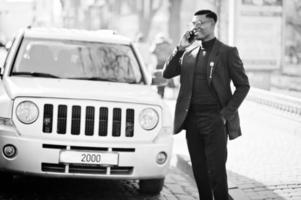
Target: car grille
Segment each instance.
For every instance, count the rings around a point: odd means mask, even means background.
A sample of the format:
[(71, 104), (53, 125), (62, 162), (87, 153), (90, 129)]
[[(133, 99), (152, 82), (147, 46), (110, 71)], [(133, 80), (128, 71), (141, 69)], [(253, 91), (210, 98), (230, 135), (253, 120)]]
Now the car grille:
[(43, 163), (41, 165), (41, 169), (43, 172), (64, 173), (71, 174), (75, 173), (84, 174), (89, 174), (110, 175), (130, 175), (133, 173), (134, 167), (128, 166), (122, 167), (124, 166), (118, 166), (104, 167), (97, 165), (91, 165), (71, 164), (68, 165), (64, 164)]
[(47, 134), (54, 133), (63, 135), (68, 134), (76, 136), (78, 135), (93, 136), (102, 136), (125, 137), (134, 137), (135, 113), (134, 109), (130, 108), (123, 109), (116, 107), (111, 108), (109, 107), (82, 106), (76, 105), (62, 105), (44, 104), (43, 113), (43, 125), (42, 129), (43, 133)]
[[(85, 174), (112, 175), (130, 175), (133, 173), (134, 167), (132, 166), (112, 166), (90, 165), (80, 164), (54, 163), (50, 163), (42, 162), (41, 165), (41, 170), (44, 172), (70, 174)], [(68, 149), (77, 151), (86, 150), (84, 151), (109, 152), (115, 152), (120, 153), (122, 152), (133, 153), (135, 152), (135, 148), (124, 148), (119, 147), (119, 148), (115, 147), (111, 148), (105, 147), (98, 147), (76, 146), (58, 145), (54, 144), (44, 144), (42, 145), (43, 149), (51, 149), (64, 150)]]

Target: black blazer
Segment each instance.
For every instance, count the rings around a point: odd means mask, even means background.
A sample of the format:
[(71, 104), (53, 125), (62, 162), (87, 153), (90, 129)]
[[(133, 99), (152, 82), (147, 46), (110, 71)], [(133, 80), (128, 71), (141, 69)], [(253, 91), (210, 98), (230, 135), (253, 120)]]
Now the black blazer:
[[(243, 64), (240, 58), (236, 47), (231, 47), (224, 44), (216, 39), (209, 57), (207, 65), (207, 77), (208, 85), (215, 90), (222, 107), (221, 114), (226, 120), (227, 133), (230, 139), (233, 139), (241, 135), (240, 120), (239, 122), (238, 108), (246, 96), (250, 88), (249, 81), (244, 69)], [(174, 52), (165, 64), (163, 75), (164, 78), (172, 78), (180, 74), (180, 88), (176, 104), (174, 123), (174, 133), (177, 134), (184, 128), (183, 126), (189, 109), (192, 93), (194, 70), (200, 45), (195, 46), (197, 47), (190, 48), (188, 47), (184, 53), (176, 50)], [(232, 81), (235, 87), (234, 93), (232, 93), (230, 83)]]

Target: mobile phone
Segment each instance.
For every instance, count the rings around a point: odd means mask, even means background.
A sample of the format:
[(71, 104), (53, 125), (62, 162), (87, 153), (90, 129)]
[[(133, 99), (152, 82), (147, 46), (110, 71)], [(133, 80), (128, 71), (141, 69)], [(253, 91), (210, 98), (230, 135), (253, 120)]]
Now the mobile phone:
[(195, 38), (195, 34), (194, 31), (189, 31), (189, 33), (188, 42), (191, 43), (193, 42)]

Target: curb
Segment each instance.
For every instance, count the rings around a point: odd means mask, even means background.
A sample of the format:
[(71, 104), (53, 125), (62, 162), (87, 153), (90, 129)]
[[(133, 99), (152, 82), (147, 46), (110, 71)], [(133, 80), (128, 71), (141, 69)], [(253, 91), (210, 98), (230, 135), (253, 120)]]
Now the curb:
[[(179, 169), (188, 176), (190, 180), (189, 181), (193, 183), (195, 185), (192, 169), (191, 164), (191, 162), (188, 156), (177, 154), (177, 160), (176, 167)], [(239, 187), (235, 185), (229, 180), (228, 180), (230, 200), (250, 200), (244, 193), (243, 191), (239, 189)]]

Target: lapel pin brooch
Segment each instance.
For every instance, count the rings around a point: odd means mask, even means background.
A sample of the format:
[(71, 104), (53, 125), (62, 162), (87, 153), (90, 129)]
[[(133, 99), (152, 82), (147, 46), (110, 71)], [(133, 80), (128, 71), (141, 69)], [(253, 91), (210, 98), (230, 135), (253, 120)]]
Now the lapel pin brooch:
[(212, 79), (212, 75), (213, 71), (214, 63), (212, 60), (209, 64), (210, 68), (210, 73), (209, 78)]

